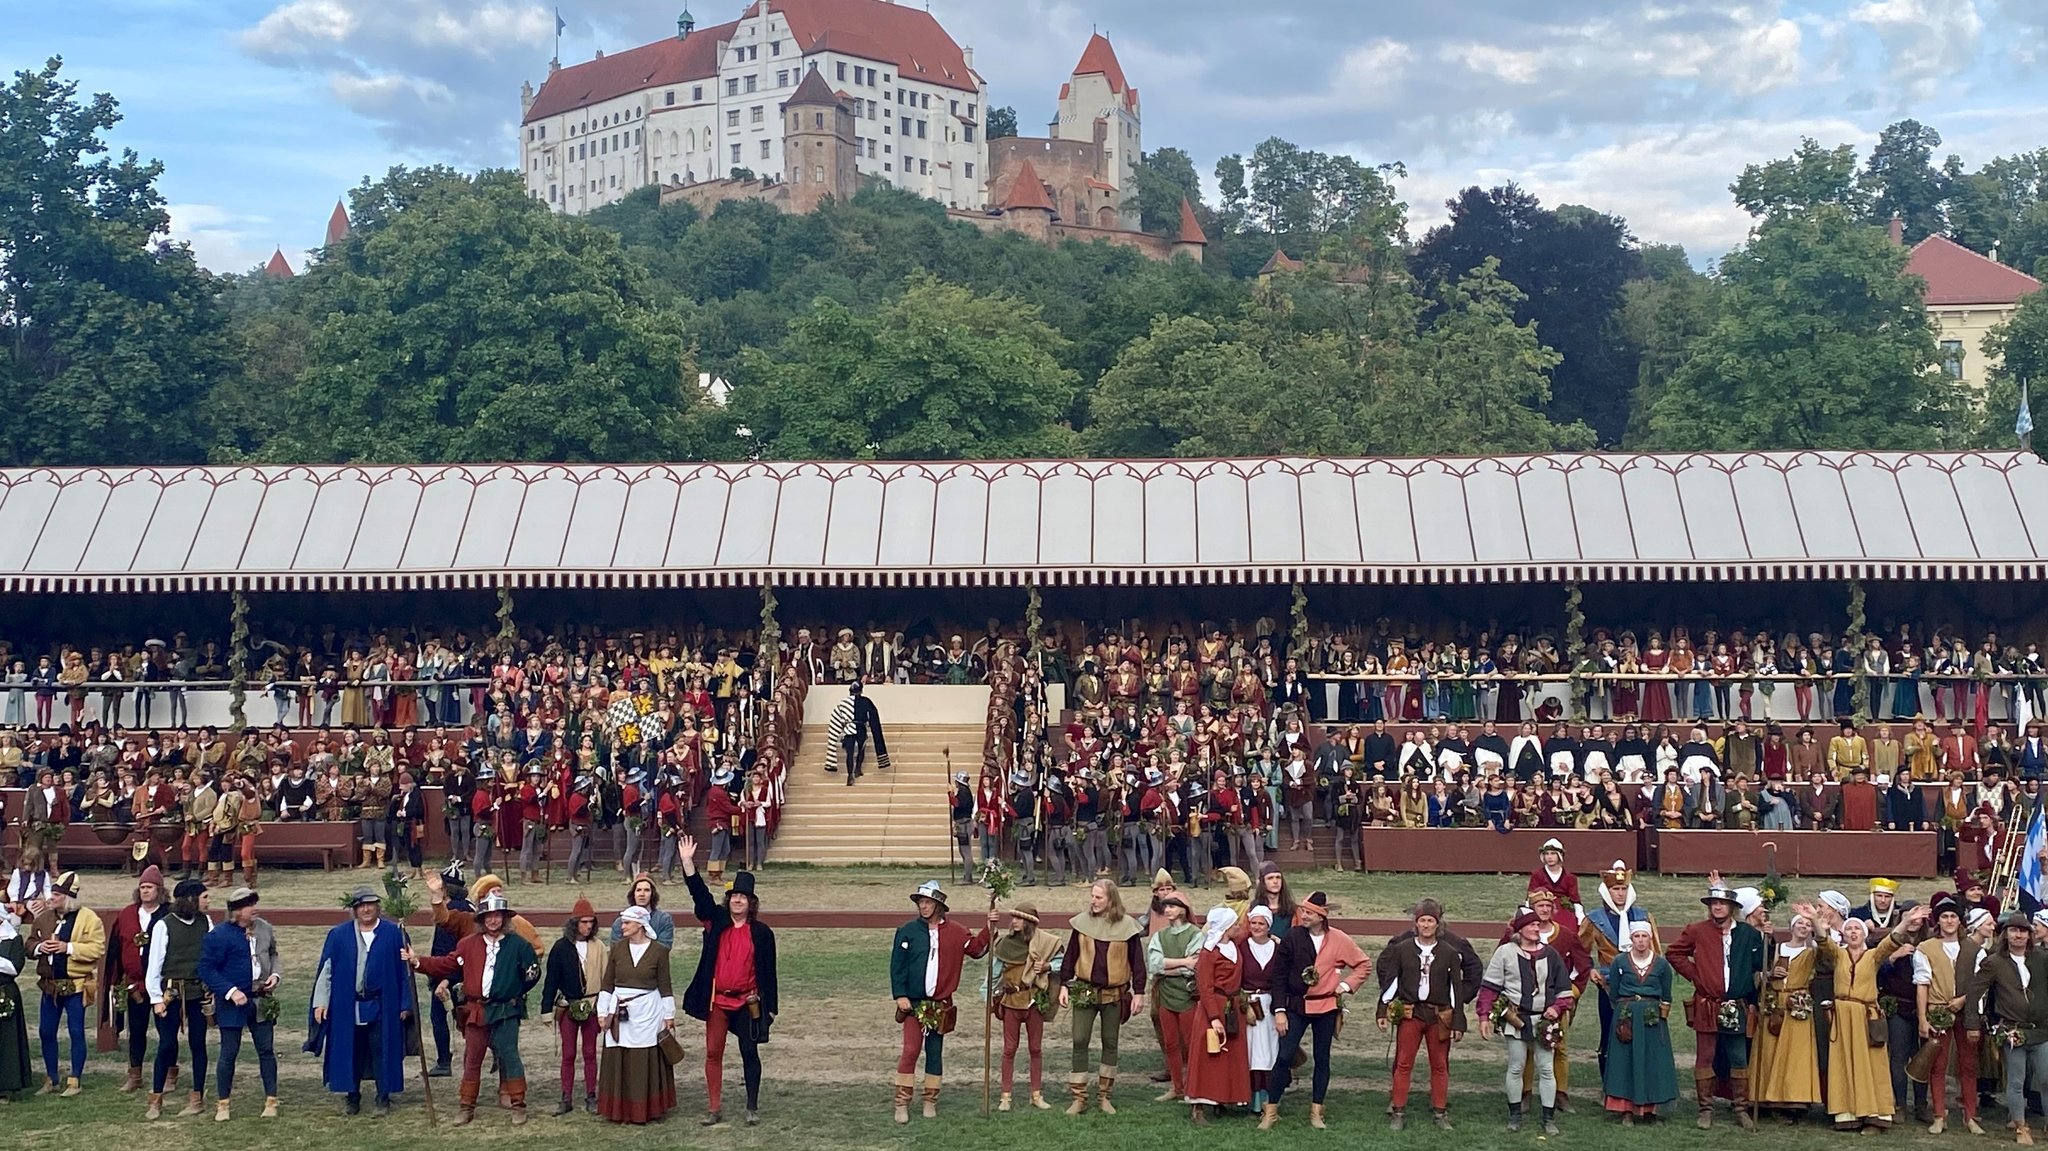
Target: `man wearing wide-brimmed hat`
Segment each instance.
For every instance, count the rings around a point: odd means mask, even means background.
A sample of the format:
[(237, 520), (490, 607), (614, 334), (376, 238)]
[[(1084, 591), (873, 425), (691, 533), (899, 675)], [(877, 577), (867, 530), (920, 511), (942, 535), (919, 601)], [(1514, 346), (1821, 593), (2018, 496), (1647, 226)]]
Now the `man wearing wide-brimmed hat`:
[(382, 916), (382, 897), (369, 887), (359, 887), (350, 898), (350, 918), (328, 931), (317, 966), (310, 1004), (307, 1050), (323, 1057), (323, 1081), (330, 1092), (345, 1095), (345, 1114), (359, 1114), (363, 1080), (372, 1080), (375, 1090), (375, 1113), (381, 1117), (390, 1113), (390, 1097), (404, 1089), (405, 1021), (416, 1008), (411, 974), (402, 956), (406, 949), (403, 928)]
[(1708, 917), (1685, 928), (1667, 949), (1666, 957), (1678, 973), (1694, 985), (1695, 995), (1686, 1002), (1686, 1021), (1696, 1034), (1695, 1076), (1699, 1128), (1710, 1128), (1715, 1096), (1730, 1099), (1738, 1124), (1746, 1129), (1754, 1126), (1748, 1110), (1750, 1042), (1760, 982), (1766, 966), (1762, 933), (1738, 918), (1738, 893), (1724, 886), (1713, 886), (1702, 898)]
[(1003, 1036), (999, 1112), (1011, 1111), (1015, 1059), (1021, 1036), (1028, 1044), (1028, 1067), (1031, 1106), (1041, 1110), (1051, 1108), (1043, 1094), (1043, 1027), (1057, 1014), (1057, 1000), (1052, 988), (1051, 961), (1060, 948), (1058, 935), (1041, 930), (1038, 911), (1032, 903), (1018, 902), (1009, 910), (1009, 929), (998, 934), (991, 948), (996, 970), (996, 1014), (1002, 1022)]
[(917, 1085), (915, 1075), (920, 1048), (924, 1054), (923, 1116), (934, 1119), (943, 1076), (943, 1037), (953, 1029), (957, 1016), (951, 999), (957, 991), (965, 958), (982, 958), (989, 946), (989, 935), (999, 917), (991, 910), (987, 929), (973, 933), (947, 919), (947, 897), (938, 881), (927, 881), (911, 895), (919, 914), (896, 931), (891, 952), (891, 990), (902, 1031), (902, 1044), (896, 1071), (893, 1118), (898, 1123), (908, 1123), (908, 1106)]
[(501, 1090), (512, 1110), (514, 1126), (527, 1123), (526, 1079), (518, 1043), (520, 1023), (526, 1017), (527, 995), (541, 979), (541, 965), (536, 951), (526, 939), (511, 930), (512, 911), (502, 889), (482, 897), (475, 914), (478, 931), (463, 938), (449, 955), (418, 957), (405, 948), (400, 957), (430, 978), (451, 979), (460, 976), (465, 1001), (457, 1013), (464, 1037), (457, 1126), (474, 1121), (484, 1056), (487, 1050), (496, 1058)]

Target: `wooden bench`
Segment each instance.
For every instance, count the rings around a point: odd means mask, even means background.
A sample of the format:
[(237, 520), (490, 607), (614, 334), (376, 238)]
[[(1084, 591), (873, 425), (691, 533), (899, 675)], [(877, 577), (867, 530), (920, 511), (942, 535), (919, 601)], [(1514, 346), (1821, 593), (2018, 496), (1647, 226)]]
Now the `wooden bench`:
[(257, 841), (257, 859), (265, 865), (293, 862), (319, 862), (327, 872), (335, 869), (337, 857), (346, 864), (357, 858), (359, 824), (354, 821), (336, 822), (317, 822), (287, 821), (264, 823)]

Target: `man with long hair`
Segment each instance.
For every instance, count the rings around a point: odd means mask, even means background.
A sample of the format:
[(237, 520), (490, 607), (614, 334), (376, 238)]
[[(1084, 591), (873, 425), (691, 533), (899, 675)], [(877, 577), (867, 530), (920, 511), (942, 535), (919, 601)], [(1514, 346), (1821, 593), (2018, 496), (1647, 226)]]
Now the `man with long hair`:
[(697, 968), (684, 997), (685, 1013), (706, 1023), (705, 1069), (708, 1103), (705, 1127), (723, 1123), (723, 1062), (727, 1036), (738, 1038), (746, 1099), (745, 1125), (757, 1125), (762, 1072), (759, 1045), (767, 1040), (779, 1003), (775, 934), (759, 920), (760, 904), (752, 872), (737, 872), (720, 908), (694, 866), (695, 841), (687, 836), (682, 842), (685, 880), (692, 896), (694, 914), (705, 930)]
[(573, 1112), (575, 1073), (579, 1049), (582, 1055), (585, 1109), (595, 1114), (597, 1101), (597, 1000), (608, 965), (609, 946), (597, 938), (597, 915), (588, 898), (577, 898), (559, 940), (549, 949), (542, 987), (542, 1011), (551, 1013), (559, 1036), (561, 1097), (555, 1116)]
[(1466, 978), (1462, 952), (1442, 929), (1443, 907), (1433, 899), (1423, 899), (1413, 907), (1413, 930), (1389, 942), (1376, 968), (1382, 990), (1376, 1020), (1381, 1031), (1395, 1029), (1395, 1057), (1392, 1073), (1390, 1130), (1401, 1131), (1418, 1048), (1426, 1050), (1433, 1122), (1440, 1131), (1453, 1129), (1448, 1117), (1449, 1053), (1453, 1040), (1467, 1030), (1463, 1007), (1477, 994)]
[(1124, 1020), (1144, 1009), (1146, 970), (1143, 935), (1139, 923), (1125, 912), (1117, 886), (1105, 878), (1090, 884), (1088, 907), (1083, 914), (1072, 917), (1059, 979), (1061, 1005), (1072, 1010), (1074, 1023), (1069, 1115), (1079, 1115), (1086, 1109), (1090, 1046), (1099, 1022), (1102, 1052), (1096, 1070), (1098, 1107), (1104, 1114), (1115, 1114), (1112, 1099), (1118, 1061), (1118, 1030)]

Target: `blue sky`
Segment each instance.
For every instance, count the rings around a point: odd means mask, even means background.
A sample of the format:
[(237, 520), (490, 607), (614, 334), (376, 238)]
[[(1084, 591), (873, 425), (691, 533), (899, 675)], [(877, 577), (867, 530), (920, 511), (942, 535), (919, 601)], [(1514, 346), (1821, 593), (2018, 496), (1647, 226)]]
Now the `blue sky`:
[[(1402, 187), (1418, 235), (1460, 186), (1516, 180), (1551, 202), (1576, 202), (1623, 214), (1644, 239), (1681, 243), (1700, 261), (1739, 243), (1746, 224), (1725, 191), (1744, 163), (1789, 153), (1803, 135), (1866, 147), (1886, 123), (1911, 115), (1937, 128), (1967, 164), (2048, 144), (2048, 0), (1439, 0), (1426, 4), (1354, 0), (1264, 6), (1235, 0), (932, 0), (931, 7), (991, 82), (991, 105), (1014, 104), (1027, 133), (1044, 122), (1092, 27), (1109, 35), (1143, 100), (1146, 145), (1185, 147), (1205, 173), (1217, 158), (1278, 134), (1304, 146), (1408, 164)], [(127, 114), (112, 142), (162, 160), (175, 228), (215, 270), (244, 270), (281, 245), (296, 265), (318, 240), (336, 197), (363, 177), (400, 163), (510, 164), (521, 81), (541, 81), (553, 48), (553, 4), (509, 0), (17, 0), (9, 13), (10, 72), (59, 53), (84, 89), (112, 91)], [(671, 35), (682, 0), (563, 0), (565, 62)], [(693, 0), (700, 25), (732, 18), (744, 0)]]

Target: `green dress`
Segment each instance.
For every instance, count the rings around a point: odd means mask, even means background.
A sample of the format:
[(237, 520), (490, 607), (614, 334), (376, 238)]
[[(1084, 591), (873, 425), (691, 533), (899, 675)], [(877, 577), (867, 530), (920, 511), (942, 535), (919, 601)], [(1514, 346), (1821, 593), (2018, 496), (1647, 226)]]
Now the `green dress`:
[[(1674, 1101), (1678, 1096), (1670, 1021), (1662, 1017), (1672, 998), (1674, 974), (1670, 963), (1660, 955), (1654, 955), (1646, 971), (1640, 973), (1626, 950), (1608, 966), (1605, 976), (1614, 1008), (1613, 1025), (1607, 1037), (1607, 1060), (1603, 1083), (1607, 1110), (1637, 1112)], [(1618, 1033), (1623, 1020), (1629, 1020), (1634, 1033), (1625, 1043)]]
[[(0, 1096), (11, 1096), (26, 1089), (31, 1083), (31, 1059), (26, 1026), (27, 1017), (15, 976), (0, 976), (0, 1015), (5, 1015), (0, 1020)], [(0, 958), (12, 963), (18, 972), (27, 969), (26, 948), (18, 934), (0, 941)]]

